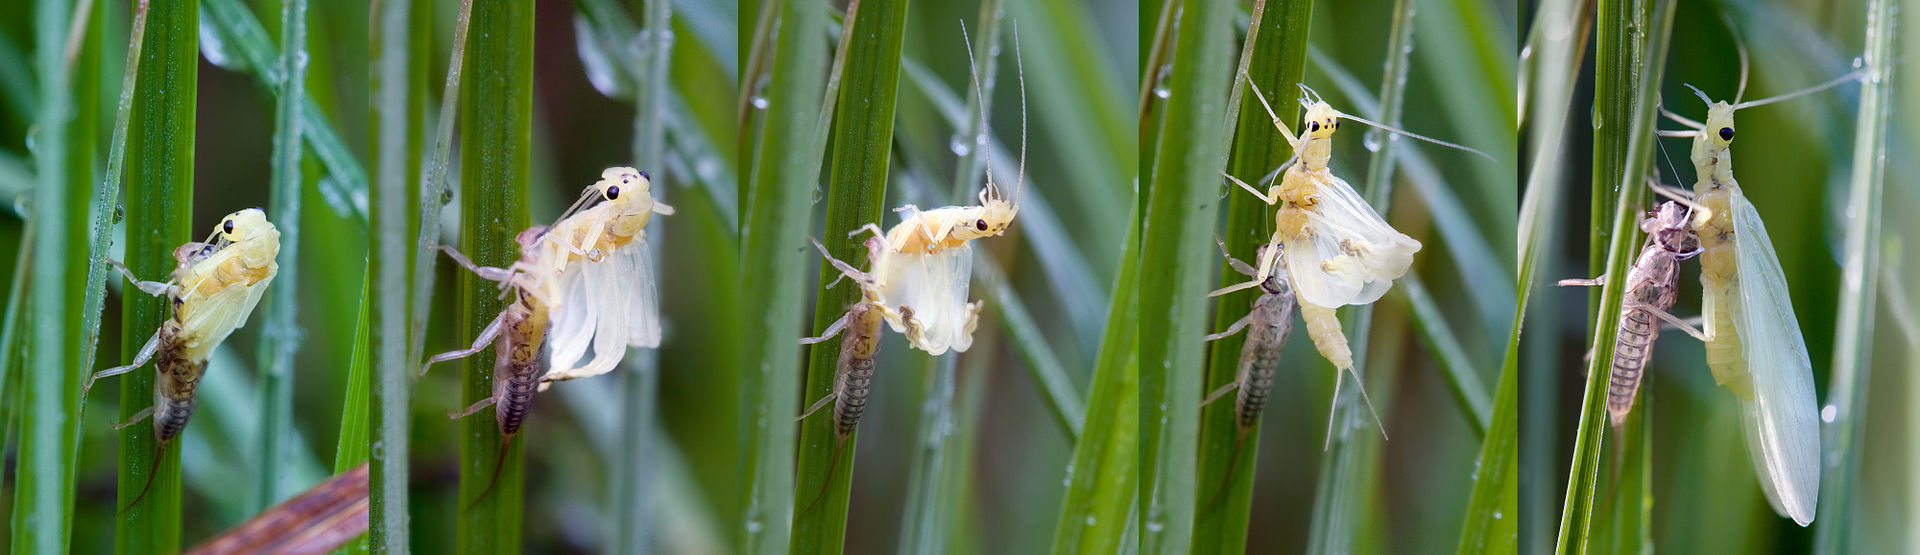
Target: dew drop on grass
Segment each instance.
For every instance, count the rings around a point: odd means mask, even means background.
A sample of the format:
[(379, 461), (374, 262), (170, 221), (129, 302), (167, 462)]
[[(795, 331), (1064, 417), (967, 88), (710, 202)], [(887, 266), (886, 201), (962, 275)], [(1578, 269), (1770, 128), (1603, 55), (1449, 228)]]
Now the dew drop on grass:
[(957, 135), (950, 139), (949, 149), (958, 156), (964, 157), (969, 155), (971, 151), (971, 146)]
[(1821, 418), (1824, 423), (1830, 423), (1834, 422), (1837, 416), (1837, 408), (1835, 405), (1827, 404), (1821, 410)]
[(751, 101), (754, 108), (764, 110), (768, 108), (769, 102), (767, 98), (763, 96), (754, 96)]

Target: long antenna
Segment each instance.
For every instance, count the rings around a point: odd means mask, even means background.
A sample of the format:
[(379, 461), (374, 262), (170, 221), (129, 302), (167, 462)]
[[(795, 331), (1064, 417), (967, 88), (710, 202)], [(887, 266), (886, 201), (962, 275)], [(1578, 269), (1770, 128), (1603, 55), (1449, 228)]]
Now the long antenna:
[(1027, 154), (1028, 132), (1026, 97), (1024, 82), (1024, 71), (1019, 39), (1018, 19), (1012, 20), (1016, 58), (1017, 77), (1020, 89), (1021, 111), (1021, 148), (1016, 185), (1016, 198), (1013, 206), (1018, 207), (1023, 192), (1025, 165)]
[(1837, 86), (1846, 82), (1859, 79), (1863, 72), (1856, 69), (1827, 82), (1808, 88), (1797, 91), (1753, 101), (1740, 102), (1734, 106), (1735, 110), (1765, 105), (1795, 98), (1818, 92)]
[[(960, 21), (970, 66), (970, 77), (975, 93), (975, 105), (980, 115), (980, 126), (979, 133), (986, 134), (991, 134), (985, 111), (985, 99), (979, 80), (979, 72), (974, 56), (970, 37), (963, 19)], [(991, 157), (992, 150), (989, 144), (984, 153), (986, 165), (985, 177), (987, 186), (983, 192), (989, 198), (999, 198), (999, 191), (992, 178), (993, 168)], [(973, 148), (979, 148), (978, 140), (979, 134), (967, 138)]]
[(1378, 123), (1336, 110), (1338, 117), (1378, 128), (1386, 131), (1443, 146), (1458, 149), (1478, 155), (1490, 161), (1497, 161), (1494, 157), (1482, 151), (1470, 147), (1437, 139)]
[(1740, 78), (1735, 97), (1734, 104), (1739, 104), (1744, 97), (1744, 91), (1748, 83), (1749, 71), (1749, 55), (1745, 45), (1744, 38), (1739, 28), (1728, 13), (1722, 11), (1721, 18), (1732, 36), (1737, 51), (1740, 67)]

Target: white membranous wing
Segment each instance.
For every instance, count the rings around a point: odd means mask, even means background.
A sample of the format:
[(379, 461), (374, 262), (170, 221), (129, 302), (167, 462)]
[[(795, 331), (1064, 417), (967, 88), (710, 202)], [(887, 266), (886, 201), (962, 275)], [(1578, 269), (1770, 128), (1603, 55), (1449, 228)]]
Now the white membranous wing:
[(1730, 205), (1736, 237), (1739, 294), (1733, 301), (1734, 322), (1742, 341), (1744, 357), (1753, 381), (1753, 399), (1741, 399), (1748, 450), (1764, 490), (1776, 511), (1804, 526), (1814, 519), (1820, 480), (1820, 434), (1817, 405), (1809, 357), (1790, 302), (1787, 283), (1765, 228), (1752, 204), (1736, 190)]
[(1316, 183), (1318, 205), (1308, 211), (1308, 241), (1287, 241), (1286, 255), (1294, 289), (1302, 300), (1318, 306), (1333, 308), (1345, 305), (1371, 303), (1381, 298), (1391, 286), (1392, 281), (1405, 273), (1421, 244), (1391, 227), (1342, 180), (1330, 175)]
[(635, 238), (631, 244), (617, 251), (613, 257), (626, 259), (628, 267), (625, 271), (632, 284), (632, 289), (626, 306), (630, 336), (626, 344), (631, 347), (656, 348), (660, 345), (662, 335), (659, 314), (658, 290), (655, 271), (651, 263), (650, 250), (643, 233)]
[[(973, 251), (970, 243), (947, 248), (935, 253), (891, 253), (885, 257), (887, 281), (881, 285), (882, 304), (895, 309), (889, 312), (888, 323), (896, 332), (906, 334), (914, 346), (933, 355), (939, 355), (949, 350), (966, 351), (971, 345), (970, 319), (976, 314), (969, 305), (968, 299)], [(910, 326), (899, 317), (902, 308), (912, 310), (912, 319), (918, 322), (921, 333), (916, 337), (909, 333)]]

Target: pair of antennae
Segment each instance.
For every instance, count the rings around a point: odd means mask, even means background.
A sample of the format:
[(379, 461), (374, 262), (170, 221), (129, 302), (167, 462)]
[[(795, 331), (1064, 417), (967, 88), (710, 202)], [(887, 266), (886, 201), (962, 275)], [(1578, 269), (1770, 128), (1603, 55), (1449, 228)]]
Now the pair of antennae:
[[(1739, 79), (1732, 107), (1736, 110), (1761, 106), (1792, 99), (1822, 91), (1863, 77), (1865, 72), (1860, 69), (1856, 69), (1826, 82), (1796, 91), (1752, 101), (1743, 101), (1749, 78), (1749, 56), (1742, 33), (1727, 14), (1723, 13), (1720, 17), (1733, 37), (1739, 62)], [(1679, 115), (1661, 107), (1662, 114), (1678, 123), (1697, 130), (1704, 129), (1704, 124)], [(1690, 84), (1682, 83), (1689, 89), (1704, 103), (1710, 106), (1715, 103), (1705, 92)], [(1691, 132), (1659, 131), (1660, 136), (1671, 137), (1691, 137), (1695, 135)]]
[[(1023, 62), (1020, 52), (1018, 21), (1012, 20), (1014, 39), (1016, 65), (1021, 101), (1021, 129), (1020, 152), (1016, 181), (1016, 196), (1014, 204), (1017, 208), (1020, 196), (1023, 191), (1027, 148), (1028, 124)], [(973, 47), (964, 20), (960, 20), (970, 67), (972, 84), (975, 91), (976, 104), (980, 107), (979, 114), (982, 134), (989, 132), (990, 128), (985, 108), (987, 101), (980, 83), (979, 72), (973, 52)], [(982, 200), (991, 199), (1004, 200), (993, 178), (991, 155), (993, 151), (990, 144), (984, 152), (987, 169), (985, 173), (986, 185), (982, 192)]]
[[(1439, 145), (1464, 151), (1480, 156), (1490, 161), (1497, 161), (1494, 157), (1480, 150), (1458, 144), (1429, 137), (1355, 116), (1338, 110), (1334, 110), (1337, 117), (1371, 126), (1382, 130)], [(1266, 99), (1264, 93), (1243, 69), (1241, 75), (1253, 89), (1261, 103), (1278, 129), (1284, 134), (1290, 143), (1297, 143), (1300, 139), (1292, 134), (1280, 120)], [(1317, 92), (1303, 83), (1298, 83), (1298, 87), (1303, 91), (1299, 100), (1303, 107), (1325, 103)]]

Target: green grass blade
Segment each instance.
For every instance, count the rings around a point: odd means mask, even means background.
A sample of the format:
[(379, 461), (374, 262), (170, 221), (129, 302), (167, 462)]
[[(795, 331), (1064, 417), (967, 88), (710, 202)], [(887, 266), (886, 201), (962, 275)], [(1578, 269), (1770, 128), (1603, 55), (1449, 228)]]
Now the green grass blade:
[[(137, 275), (151, 280), (169, 275), (176, 264), (170, 253), (179, 245), (193, 239), (192, 205), (197, 63), (197, 11), (191, 3), (162, 3), (152, 6), (149, 16), (152, 27), (145, 35), (128, 145), (126, 229), (140, 231), (128, 234), (125, 264)], [(130, 506), (149, 480), (153, 481), (145, 496), (116, 522), (115, 547), (118, 552), (143, 553), (178, 549), (181, 528), (179, 446), (159, 454), (152, 426), (144, 423), (121, 430), (121, 455), (117, 503)], [(129, 294), (123, 301), (122, 354), (136, 353), (168, 315), (165, 299)], [(121, 384), (121, 421), (147, 407), (153, 399), (154, 373), (138, 370), (117, 378)]]
[[(1594, 245), (1604, 245), (1604, 258), (1597, 258), (1594, 275), (1625, 276), (1639, 242), (1636, 223), (1648, 191), (1641, 181), (1652, 157), (1655, 95), (1663, 72), (1673, 19), (1674, 2), (1635, 6), (1603, 2), (1596, 17), (1598, 27), (1594, 154)], [(1601, 470), (1602, 439), (1606, 432), (1605, 391), (1616, 341), (1624, 280), (1613, 280), (1603, 289), (1595, 313), (1594, 346), (1559, 532), (1558, 553), (1587, 553), (1591, 537), (1613, 537), (1615, 530), (1594, 528), (1597, 484)], [(1639, 441), (1646, 441), (1647, 434), (1638, 434)], [(1654, 31), (1642, 36), (1641, 28)], [(1646, 36), (1644, 44), (1634, 38)]]
[[(1253, 469), (1257, 468), (1259, 429), (1251, 430), (1240, 448), (1232, 402), (1218, 402), (1202, 409), (1196, 499), (1217, 507), (1199, 506), (1195, 519), (1192, 550), (1197, 553), (1244, 553), (1252, 501)], [(1239, 64), (1261, 91), (1294, 91), (1304, 73), (1312, 2), (1308, 0), (1268, 0), (1253, 13)], [(1262, 106), (1245, 85), (1235, 82), (1241, 101), (1230, 108), (1240, 112), (1228, 173), (1254, 181), (1292, 156), (1292, 147), (1274, 127)], [(1230, 194), (1227, 199), (1225, 243), (1238, 258), (1251, 261), (1255, 248), (1269, 239), (1273, 207), (1250, 195)], [(1246, 335), (1238, 335), (1213, 342), (1203, 392), (1214, 390), (1237, 378), (1239, 356)], [(1248, 314), (1255, 292), (1246, 291), (1220, 297), (1210, 331), (1225, 329)], [(1247, 279), (1222, 261), (1216, 261), (1221, 270), (1218, 285), (1225, 286)], [(1298, 103), (1276, 102), (1282, 121), (1293, 121), (1298, 112)]]
[[(410, 375), (418, 359), (420, 323), (411, 316), (410, 294), (428, 294), (413, 287), (412, 266), (422, 262), (429, 270), (434, 259), (415, 260), (421, 253), (408, 248), (424, 237), (413, 235), (421, 211), (439, 208), (437, 193), (424, 202), (415, 200), (427, 195), (413, 189), (420, 173), (430, 53), (424, 52), (425, 38), (431, 35), (430, 2), (383, 1), (370, 19), (373, 33), (370, 99), (376, 200), (370, 207), (372, 251), (368, 264), (374, 283), (370, 347), (377, 362), (373, 367), (369, 427), (381, 449), (369, 451), (371, 486), (369, 544), (384, 553), (403, 553), (409, 549), (408, 470), (411, 392)], [(420, 191), (439, 191), (421, 185)], [(457, 96), (457, 86), (448, 91)], [(454, 111), (444, 110), (450, 119)]]
[[(370, 370), (371, 315), (373, 298), (371, 286), (372, 273), (370, 267), (363, 270), (362, 293), (359, 313), (355, 327), (354, 344), (348, 371), (346, 400), (343, 404), (341, 421), (333, 468), (334, 473), (342, 473), (368, 462), (370, 453), (370, 425), (371, 410), (369, 403), (371, 379)], [(335, 552), (342, 554), (367, 554), (371, 547), (370, 536), (362, 536)]]
[[(1518, 377), (1519, 343), (1528, 282), (1523, 279), (1519, 304), (1515, 313), (1515, 321), (1507, 346), (1491, 418), (1477, 462), (1473, 486), (1457, 552), (1464, 554), (1497, 554), (1518, 552), (1519, 542), (1519, 481), (1518, 454), (1519, 446), (1518, 423)], [(1529, 257), (1521, 266), (1522, 275), (1531, 276), (1534, 258)]]
[(1872, 1), (1867, 16), (1865, 67), (1868, 76), (1862, 90), (1853, 149), (1852, 180), (1848, 190), (1841, 296), (1827, 405), (1835, 410), (1822, 458), (1825, 480), (1818, 510), (1820, 521), (1816, 531), (1816, 549), (1823, 554), (1855, 552), (1853, 528), (1857, 506), (1854, 488), (1858, 486), (1863, 449), (1856, 438), (1866, 438), (1867, 402), (1872, 366), (1872, 341), (1880, 274), (1881, 226), (1891, 103), (1894, 32), (1897, 26), (1897, 11), (1887, 0)]
[(1219, 173), (1224, 167), (1227, 141), (1218, 130), (1228, 116), (1226, 85), (1231, 84), (1231, 4), (1187, 0), (1182, 6), (1176, 44), (1170, 58), (1172, 72), (1165, 84), (1169, 92), (1150, 181), (1143, 184), (1148, 194), (1141, 251), (1139, 358), (1143, 411), (1140, 443), (1144, 445), (1141, 500), (1147, 530), (1142, 536), (1142, 553), (1181, 553), (1190, 547), (1196, 501), (1196, 462), (1202, 377), (1199, 372), (1204, 355), (1203, 334), (1193, 333), (1194, 323), (1204, 322), (1215, 262), (1205, 246), (1216, 227)]
[(280, 490), (283, 443), (292, 431), (292, 387), (294, 355), (298, 352), (301, 332), (295, 322), (298, 294), (302, 187), (303, 123), (297, 112), (306, 99), (305, 80), (308, 54), (305, 46), (306, 0), (286, 0), (282, 5), (281, 52), (276, 71), (282, 75), (275, 109), (270, 216), (280, 232), (280, 271), (273, 285), (260, 336), (258, 367), (262, 370), (261, 391), (261, 435), (256, 443), (255, 492), (249, 513), (258, 513), (275, 504), (281, 496)]
[[(482, 266), (507, 267), (520, 257), (515, 236), (530, 224), (529, 189), (532, 150), (534, 17), (532, 4), (510, 0), (474, 0), (465, 72), (471, 75), (472, 86), (460, 98), (461, 139), (462, 155), (461, 250)], [(492, 418), (470, 417), (461, 420), (462, 441), (459, 503), (463, 508), (457, 526), (457, 551), (464, 553), (516, 553), (522, 550), (524, 441), (507, 444)], [(457, 298), (462, 299), (456, 326), (465, 338), (475, 336), (507, 306), (493, 283), (465, 272), (459, 274)], [(471, 356), (462, 363), (463, 404), (493, 395), (492, 358)]]
[[(847, 233), (883, 217), (908, 3), (904, 0), (866, 0), (850, 6), (843, 31), (843, 68), (834, 122), (832, 166), (826, 200), (826, 225), (819, 237), (833, 256), (863, 269), (870, 265), (861, 238), (850, 238)], [(843, 549), (857, 432), (837, 443), (833, 416), (828, 411), (801, 423), (793, 503), (795, 511), (789, 553), (840, 553)], [(823, 262), (820, 268), (813, 321), (806, 330), (814, 336), (845, 314), (845, 308), (859, 301), (860, 290), (849, 282), (829, 288), (839, 275), (838, 270)], [(800, 398), (807, 404), (830, 393), (838, 374), (836, 362), (844, 336), (810, 346), (805, 383)], [(785, 415), (775, 414), (772, 418), (785, 423)], [(784, 337), (790, 343), (798, 337)]]
[(75, 162), (92, 163), (91, 150), (70, 141), (91, 136), (90, 130), (77, 129), (71, 87), (76, 80), (63, 54), (73, 8), (65, 0), (41, 0), (32, 8), (35, 43), (34, 72), (42, 101), (34, 114), (33, 165), (39, 180), (31, 220), (34, 257), (30, 266), (15, 274), (14, 280), (32, 279), (31, 319), (38, 324), (22, 342), (28, 346), (20, 399), (28, 409), (23, 419), (11, 532), (13, 552), (63, 552), (69, 549), (73, 522), (74, 479), (81, 408), (78, 390), (79, 372), (68, 370), (76, 353), (74, 331), (80, 318), (67, 309), (75, 296), (68, 286), (84, 263), (70, 258), (85, 255), (77, 243), (86, 223), (76, 216), (85, 210), (75, 206), (91, 185), (90, 172), (76, 171)]
[(1131, 226), (1112, 293), (1111, 308), (1097, 358), (1087, 404), (1087, 415), (1115, 415), (1109, 418), (1090, 418), (1084, 423), (1066, 477), (1067, 486), (1051, 549), (1052, 554), (1139, 552), (1137, 525), (1139, 513), (1135, 511), (1139, 497), (1140, 419), (1127, 417), (1140, 413), (1139, 311), (1141, 267), (1137, 262), (1141, 246), (1142, 223), (1137, 205), (1129, 214)]
[[(364, 222), (368, 221), (368, 179), (365, 169), (343, 141), (312, 97), (306, 96), (292, 110), (300, 123), (303, 139), (332, 178), (318, 181), (324, 187), (337, 187), (321, 197), (330, 200), (329, 206), (342, 216), (350, 216)], [(260, 23), (240, 0), (205, 0), (206, 13), (225, 38), (225, 42), (234, 46), (263, 86), (278, 97), (284, 86), (278, 76), (285, 71), (267, 69), (280, 67), (281, 53)]]
[(745, 501), (737, 552), (755, 554), (779, 553), (789, 549), (790, 516), (794, 502), (794, 437), (790, 415), (798, 415), (799, 377), (796, 372), (803, 291), (794, 276), (803, 274), (810, 192), (815, 188), (825, 144), (816, 131), (824, 122), (820, 108), (826, 46), (819, 39), (828, 21), (825, 5), (805, 0), (783, 0), (778, 8), (780, 14), (762, 131), (756, 145), (742, 241), (740, 268), (744, 329), (744, 358), (747, 370), (742, 380), (740, 417)]

